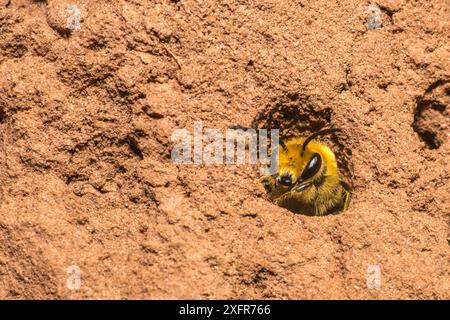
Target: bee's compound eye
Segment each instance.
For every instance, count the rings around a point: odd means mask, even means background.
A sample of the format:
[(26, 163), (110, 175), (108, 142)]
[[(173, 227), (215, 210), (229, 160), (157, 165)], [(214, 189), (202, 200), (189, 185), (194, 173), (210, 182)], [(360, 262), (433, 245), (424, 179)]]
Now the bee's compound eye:
[(322, 160), (319, 154), (315, 153), (313, 155), (305, 167), (300, 177), (302, 181), (306, 180), (310, 178), (316, 174), (319, 170), (321, 166)]
[(282, 185), (286, 186), (290, 186), (292, 183), (292, 179), (290, 175), (285, 175), (287, 174), (280, 176), (277, 178), (277, 182)]

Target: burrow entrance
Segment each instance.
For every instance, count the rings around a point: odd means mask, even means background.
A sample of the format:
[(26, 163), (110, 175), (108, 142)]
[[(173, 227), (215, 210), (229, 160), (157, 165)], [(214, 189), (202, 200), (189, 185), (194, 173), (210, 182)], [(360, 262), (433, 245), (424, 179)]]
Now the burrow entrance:
[(450, 81), (439, 80), (435, 82), (426, 90), (425, 94), (418, 99), (414, 117), (413, 128), (420, 138), (429, 149), (438, 149), (444, 142), (450, 127), (450, 116), (446, 106), (450, 103)]
[[(290, 94), (276, 99), (266, 108), (257, 114), (252, 123), (252, 128), (276, 129), (280, 129), (280, 140), (286, 140), (296, 137), (305, 137), (324, 128), (339, 127), (338, 125), (333, 123), (333, 110), (330, 108), (319, 108), (312, 103), (308, 98), (299, 94)], [(341, 174), (343, 180), (353, 188), (354, 169), (352, 161), (352, 152), (347, 143), (349, 138), (344, 127), (343, 132), (337, 135), (333, 135), (321, 137), (320, 140), (329, 146), (336, 156)]]

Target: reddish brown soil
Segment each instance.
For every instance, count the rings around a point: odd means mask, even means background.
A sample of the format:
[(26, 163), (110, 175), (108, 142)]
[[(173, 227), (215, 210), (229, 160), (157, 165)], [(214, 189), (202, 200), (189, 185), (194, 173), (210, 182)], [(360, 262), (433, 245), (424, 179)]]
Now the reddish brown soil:
[[(433, 298), (450, 299), (449, 226), (449, 102), (450, 90), (448, 1), (376, 1), (382, 12), (383, 28), (367, 31), (366, 22), (368, 1), (311, 1), (307, 0), (219, 1), (200, 0), (120, 1), (58, 1), (0, 0), (0, 298), (279, 298), (283, 299), (338, 298)], [(191, 128), (198, 119), (207, 127), (223, 129), (235, 125), (282, 129), (282, 137), (303, 134), (331, 125), (345, 129), (343, 135), (332, 144), (346, 178), (355, 188), (351, 209), (341, 214), (318, 217), (299, 215), (270, 203), (258, 179), (257, 166), (218, 165), (210, 166), (176, 165), (170, 161), (172, 131), (177, 128)], [(81, 10), (81, 29), (72, 31), (66, 27), (67, 5), (76, 4)], [(75, 265), (81, 269), (81, 289), (71, 291), (66, 285), (68, 266)], [(368, 266), (377, 264), (381, 269), (381, 289), (367, 289)]]

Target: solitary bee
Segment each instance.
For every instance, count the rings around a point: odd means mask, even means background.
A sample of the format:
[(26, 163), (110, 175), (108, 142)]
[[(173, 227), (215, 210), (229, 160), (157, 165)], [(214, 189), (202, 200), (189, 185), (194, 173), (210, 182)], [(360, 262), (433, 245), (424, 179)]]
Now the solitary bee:
[(341, 131), (340, 129), (331, 128), (319, 131), (306, 138), (293, 138), (285, 143), (281, 141), (278, 150), (278, 170), (276, 174), (261, 176), (261, 182), (269, 193), (269, 198), (277, 204), (290, 210), (308, 215), (322, 215), (347, 210), (351, 197), (351, 188), (341, 180), (335, 155), (326, 145), (313, 139), (320, 136)]

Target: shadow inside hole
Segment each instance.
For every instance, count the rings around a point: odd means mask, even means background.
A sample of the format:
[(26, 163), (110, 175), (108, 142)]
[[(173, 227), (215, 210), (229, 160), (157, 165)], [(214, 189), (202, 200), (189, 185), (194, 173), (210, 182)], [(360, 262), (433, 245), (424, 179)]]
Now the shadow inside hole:
[(307, 99), (295, 94), (291, 94), (276, 101), (273, 106), (271, 106), (261, 111), (253, 120), (252, 127), (256, 128), (275, 129), (279, 129), (281, 138), (287, 139), (300, 136), (304, 136), (312, 132), (318, 131), (331, 123), (332, 112), (331, 108), (327, 108), (320, 110), (317, 109), (307, 101)]
[(282, 207), (296, 214), (298, 214), (308, 216), (320, 216), (337, 215), (342, 213), (343, 212), (343, 208), (342, 207), (338, 207), (330, 209), (329, 211), (322, 215), (316, 215), (315, 212), (309, 209), (306, 209), (302, 206), (298, 204), (299, 203), (293, 200), (288, 201), (290, 202), (284, 203)]
[(3, 123), (6, 119), (6, 113), (1, 107), (0, 109), (0, 123)]
[(426, 145), (430, 149), (437, 149), (444, 143), (449, 126), (450, 128), (449, 114), (446, 109), (446, 105), (440, 103), (434, 100), (423, 100), (418, 103), (414, 119), (413, 128), (420, 138)]
[(417, 101), (416, 109), (414, 115), (414, 120), (412, 125), (414, 130), (429, 149), (437, 149), (444, 143), (450, 126), (450, 116), (446, 106), (450, 103), (450, 80), (441, 80), (434, 81)]

